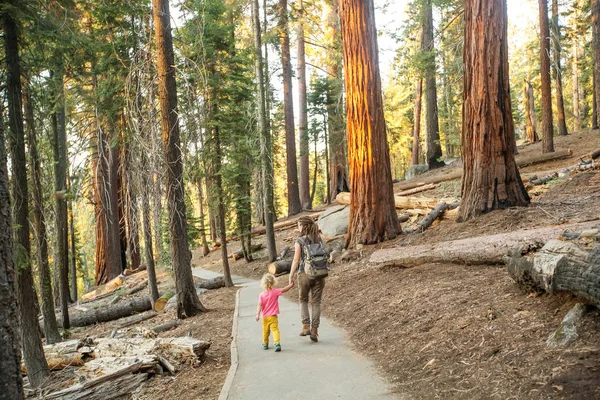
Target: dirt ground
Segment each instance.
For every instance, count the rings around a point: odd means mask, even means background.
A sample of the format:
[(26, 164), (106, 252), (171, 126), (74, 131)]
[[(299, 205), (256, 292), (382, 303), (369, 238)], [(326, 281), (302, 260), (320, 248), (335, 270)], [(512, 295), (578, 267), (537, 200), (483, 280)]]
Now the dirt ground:
[[(202, 340), (211, 342), (211, 346), (206, 352), (203, 360), (195, 365), (186, 365), (174, 376), (167, 375), (153, 377), (146, 381), (132, 394), (131, 398), (141, 400), (187, 399), (194, 400), (202, 400), (217, 399), (228, 372), (230, 361), (231, 328), (237, 288), (223, 288), (216, 290), (210, 290), (200, 295), (201, 302), (209, 311), (181, 321), (177, 328), (157, 335), (161, 337), (189, 336)], [(107, 337), (123, 321), (118, 320), (87, 327), (72, 328), (69, 339), (77, 339)], [(176, 319), (176, 310), (169, 310), (160, 313), (155, 317), (129, 327), (127, 334), (132, 337), (138, 334), (144, 335), (144, 330)], [(76, 368), (70, 367), (53, 373), (46, 389), (57, 390), (65, 386), (65, 381), (72, 381)], [(159, 291), (163, 293), (172, 292), (174, 288), (173, 280), (168, 275), (159, 280)], [(145, 290), (134, 296), (148, 296)], [(92, 307), (95, 303), (87, 303), (85, 307)]]
[[(371, 268), (367, 260), (372, 251), (380, 248), (421, 244), (539, 227), (600, 219), (600, 172), (584, 172), (553, 181), (535, 195), (529, 207), (495, 211), (461, 224), (448, 220), (440, 222), (421, 234), (400, 235), (396, 240), (364, 247), (357, 261), (333, 264), (325, 293), (324, 314), (347, 331), (356, 350), (372, 359), (377, 367), (390, 381), (396, 391), (418, 399), (446, 398), (551, 399), (600, 399), (600, 315), (596, 309), (587, 314), (575, 342), (564, 348), (554, 350), (547, 348), (545, 341), (578, 299), (568, 294), (535, 296), (522, 292), (501, 266), (480, 266), (433, 264), (406, 269), (395, 268), (381, 269)], [(571, 148), (575, 154), (570, 158), (522, 168), (521, 175), (544, 174), (576, 163), (580, 157), (600, 148), (600, 130), (555, 138), (556, 149)], [(241, 260), (230, 263), (231, 273), (259, 279), (266, 270), (266, 259), (263, 251), (257, 254), (257, 261), (250, 263)], [(442, 183), (437, 189), (420, 194), (427, 197), (460, 196), (460, 184), (460, 180)], [(196, 264), (218, 271), (222, 269), (217, 251), (204, 258), (194, 257)], [(297, 233), (292, 229), (276, 232), (277, 248), (290, 247)], [(540, 153), (540, 143), (519, 148), (520, 154)], [(428, 175), (446, 174), (452, 166)], [(240, 245), (234, 242), (229, 245), (235, 251)], [(288, 280), (285, 276), (280, 278), (280, 286)], [(427, 174), (416, 179), (426, 180)], [(297, 298), (293, 290), (289, 297)]]

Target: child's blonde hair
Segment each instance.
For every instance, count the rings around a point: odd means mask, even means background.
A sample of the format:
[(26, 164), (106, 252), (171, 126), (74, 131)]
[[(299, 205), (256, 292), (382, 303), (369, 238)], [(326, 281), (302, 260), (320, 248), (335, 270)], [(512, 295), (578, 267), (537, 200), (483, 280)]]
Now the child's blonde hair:
[(275, 283), (275, 276), (269, 273), (267, 273), (262, 277), (261, 282), (261, 286), (266, 290), (270, 290), (274, 287)]

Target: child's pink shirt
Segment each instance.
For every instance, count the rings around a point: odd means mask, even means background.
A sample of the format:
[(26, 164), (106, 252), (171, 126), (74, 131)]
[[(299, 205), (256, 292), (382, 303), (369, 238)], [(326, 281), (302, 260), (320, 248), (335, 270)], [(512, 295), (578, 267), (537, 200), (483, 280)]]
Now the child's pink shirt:
[(282, 289), (270, 289), (262, 292), (259, 296), (259, 302), (262, 306), (262, 316), (263, 318), (279, 314), (278, 298), (282, 293)]

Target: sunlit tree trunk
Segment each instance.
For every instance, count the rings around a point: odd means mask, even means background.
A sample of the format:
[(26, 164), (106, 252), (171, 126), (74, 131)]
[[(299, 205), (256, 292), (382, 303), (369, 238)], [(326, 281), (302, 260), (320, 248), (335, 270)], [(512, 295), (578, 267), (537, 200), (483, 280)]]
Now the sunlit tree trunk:
[(71, 299), (73, 302), (77, 301), (78, 294), (77, 277), (77, 266), (76, 247), (76, 243), (74, 222), (73, 205), (73, 201), (72, 200), (68, 202), (69, 235), (70, 253), (70, 275)]
[(273, 224), (274, 216), (272, 212), (273, 208), (271, 203), (273, 198), (273, 175), (268, 171), (272, 171), (270, 164), (270, 147), (271, 143), (270, 136), (266, 123), (266, 111), (265, 106), (266, 102), (264, 81), (263, 74), (263, 68), (260, 20), (259, 5), (258, 0), (252, 0), (252, 14), (254, 39), (255, 69), (257, 85), (258, 126), (260, 137), (261, 171), (264, 193), (262, 197), (263, 206), (265, 221), (267, 247), (269, 255), (269, 262), (275, 261), (277, 254)]
[(424, 75), (425, 80), (426, 102), (426, 125), (427, 131), (426, 135), (427, 151), (427, 163), (430, 169), (434, 169), (446, 165), (441, 161), (442, 153), (440, 141), (437, 98), (436, 71), (433, 18), (432, 5), (431, 0), (424, 0), (423, 7), (423, 36), (422, 49), (427, 54)]
[(506, 0), (465, 0), (465, 37), (463, 62), (464, 74), (462, 141), (464, 165), (461, 194), (461, 203), (458, 215), (459, 220), (466, 220), (491, 210), (515, 206), (526, 206), (529, 202), (529, 197), (524, 187), (514, 159), (515, 148), (514, 129), (509, 88)]
[(4, 124), (4, 119), (2, 115), (2, 108), (0, 108), (0, 296), (3, 300), (0, 304), (0, 321), (4, 321), (0, 326), (0, 376), (0, 391), (6, 399), (20, 400), (24, 398), (21, 365), (21, 327), (19, 319), (19, 306), (17, 294), (17, 277), (15, 273), (13, 261), (13, 248), (11, 206), (7, 166), (7, 157), (5, 145)]
[(554, 75), (556, 95), (557, 117), (557, 122), (559, 135), (564, 136), (568, 134), (565, 117), (564, 104), (562, 80), (561, 58), (561, 38), (558, 13), (558, 0), (552, 0), (552, 40), (554, 69)]
[[(28, 195), (27, 172), (25, 149), (25, 139), (22, 110), (21, 73), (18, 44), (19, 36), (16, 22), (12, 15), (15, 5), (1, 10), (3, 19), (6, 71), (5, 79), (9, 122), (9, 143), (11, 147), (11, 161), (12, 173), (14, 226), (8, 225), (0, 235), (4, 235), (12, 229), (15, 239), (14, 248), (16, 253), (13, 257), (18, 275), (17, 292), (19, 297), (16, 302), (8, 303), (2, 300), (3, 306), (14, 307), (17, 303), (20, 307), (20, 322), (25, 363), (29, 372), (28, 377), (32, 387), (38, 388), (50, 373), (45, 359), (41, 340), (42, 336), (38, 319), (38, 303), (30, 258), (30, 238), (28, 214)], [(8, 284), (12, 285), (12, 273), (3, 267), (0, 273), (4, 272)], [(2, 218), (5, 222), (10, 209), (3, 209), (10, 203), (3, 201), (1, 206), (3, 210)], [(14, 386), (21, 390), (20, 373)], [(8, 344), (11, 345), (12, 330), (18, 323), (9, 330)], [(7, 322), (1, 321), (0, 329), (6, 329)], [(2, 245), (9, 245), (11, 241), (4, 239)], [(11, 360), (18, 361), (18, 357), (10, 354)], [(9, 288), (7, 295), (12, 298), (12, 292)], [(12, 366), (8, 373), (13, 375)], [(12, 261), (8, 260), (6, 265), (11, 265)], [(13, 363), (7, 359), (9, 366)], [(17, 344), (12, 339), (12, 345)], [(0, 290), (6, 290), (1, 286)]]
[(537, 131), (537, 127), (534, 103), (534, 99), (533, 88), (531, 84), (528, 80), (524, 80), (524, 91), (526, 122), (526, 141), (530, 143), (534, 143), (539, 141)]
[(421, 118), (422, 92), (422, 86), (423, 82), (422, 78), (419, 78), (416, 83), (415, 98), (414, 112), (413, 129), (412, 156), (411, 161), (411, 165), (415, 165), (419, 164), (419, 153)]
[(350, 168), (351, 198), (348, 234), (346, 238), (346, 247), (353, 247), (357, 244), (371, 244), (394, 238), (401, 232), (396, 212), (394, 201), (388, 143), (387, 142), (379, 68), (378, 51), (373, 2), (361, 0), (341, 0), (339, 4), (345, 77), (348, 143), (348, 160)]
[(542, 118), (542, 149), (543, 153), (554, 152), (553, 133), (552, 99), (551, 86), (550, 63), (550, 39), (547, 0), (538, 0), (539, 4), (540, 38), (540, 66), (541, 84)]
[(23, 88), (23, 105), (25, 112), (25, 119), (27, 131), (29, 153), (30, 157), (31, 182), (33, 205), (34, 225), (37, 251), (36, 256), (39, 275), (39, 284), (41, 292), (41, 306), (44, 323), (44, 331), (47, 344), (57, 343), (61, 341), (61, 337), (59, 333), (55, 313), (51, 277), (48, 258), (48, 246), (46, 232), (46, 224), (44, 215), (42, 183), (41, 180), (40, 161), (37, 146), (37, 135), (34, 120), (34, 109), (28, 85), (26, 83)]
[(292, 86), (292, 74), (290, 50), (289, 38), (288, 19), (287, 0), (279, 0), (279, 19), (278, 23), (280, 38), (283, 78), (283, 90), (284, 112), (286, 139), (286, 156), (288, 215), (296, 215), (302, 211), (302, 205), (300, 201), (296, 154), (293, 101)]
[(578, 56), (579, 58), (578, 42), (577, 38), (574, 34), (573, 38), (572, 51), (572, 75), (573, 105), (574, 125), (573, 130), (578, 133), (581, 129), (581, 116), (580, 111), (579, 88), (579, 63)]
[(161, 120), (163, 143), (167, 173), (167, 196), (168, 202), (171, 260), (175, 276), (177, 296), (177, 312), (178, 318), (189, 317), (205, 310), (196, 293), (193, 281), (191, 266), (191, 255), (187, 238), (187, 226), (185, 198), (184, 193), (183, 170), (178, 119), (174, 55), (170, 21), (169, 5), (168, 0), (152, 0), (153, 10), (157, 56), (157, 66), (161, 111)]
[(299, 118), (298, 124), (299, 126), (300, 160), (300, 186), (299, 188), (301, 204), (303, 209), (311, 209), (313, 198), (309, 191), (309, 151), (307, 99), (306, 73), (305, 54), (304, 29), (304, 9), (303, 0), (299, 0), (297, 4), (298, 10), (297, 45), (298, 94)]
[(123, 150), (124, 169), (123, 180), (123, 187), (125, 194), (125, 201), (124, 208), (127, 226), (127, 240), (130, 267), (133, 271), (141, 265), (141, 257), (139, 239), (139, 219), (137, 201), (137, 195), (133, 181), (133, 176), (131, 158), (127, 143)]

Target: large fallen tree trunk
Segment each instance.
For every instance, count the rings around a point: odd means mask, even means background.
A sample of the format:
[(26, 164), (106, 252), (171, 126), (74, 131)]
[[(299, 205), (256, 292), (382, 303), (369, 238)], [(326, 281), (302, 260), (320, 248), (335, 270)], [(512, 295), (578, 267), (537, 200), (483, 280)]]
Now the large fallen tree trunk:
[[(274, 226), (275, 231), (284, 229), (292, 227), (297, 225), (298, 218), (291, 219), (275, 223)], [(261, 235), (266, 232), (266, 228), (263, 226), (260, 226), (252, 228), (252, 235)], [(314, 213), (309, 215), (308, 216), (315, 220), (322, 214), (322, 210), (321, 212)]]
[(290, 272), (293, 259), (285, 259), (281, 260), (275, 261), (269, 264), (268, 265), (267, 269), (269, 273), (274, 275), (278, 275)]
[(543, 243), (560, 236), (566, 230), (578, 232), (598, 226), (598, 221), (590, 221), (581, 223), (532, 229), (487, 236), (483, 236), (416, 246), (395, 247), (375, 251), (371, 256), (369, 262), (377, 266), (410, 267), (423, 264), (432, 263), (485, 264), (498, 264), (503, 262), (503, 257), (508, 254), (509, 250), (516, 247), (526, 247)]
[[(229, 258), (233, 258), (235, 262), (236, 261), (244, 257), (243, 250), (244, 249), (239, 249), (231, 254), (230, 256), (229, 254)], [(250, 250), (250, 254), (254, 253), (260, 250), (264, 247), (262, 243), (252, 245)]]
[[(440, 198), (442, 199), (424, 197), (408, 196), (399, 196), (394, 196), (395, 206), (398, 209), (412, 209), (427, 208), (434, 209), (441, 201), (451, 204), (457, 202), (458, 200), (454, 198)], [(350, 204), (350, 193), (346, 192), (340, 192), (336, 197), (335, 201), (341, 204), (346, 205)]]
[(582, 249), (572, 242), (557, 240), (549, 240), (539, 252), (522, 256), (520, 251), (514, 249), (504, 259), (509, 273), (514, 280), (527, 290), (545, 291), (550, 293), (554, 293), (562, 291), (571, 293), (588, 301), (597, 306), (600, 306), (600, 247), (589, 249)]
[(224, 276), (219, 276), (214, 278), (200, 281), (195, 280), (194, 285), (196, 289), (204, 289), (211, 290), (218, 289), (224, 287), (225, 287), (225, 281)]
[(413, 194), (419, 193), (430, 190), (434, 189), (439, 185), (435, 184), (422, 184), (415, 188), (395, 193), (396, 196), (409, 196)]
[[(462, 175), (462, 167), (448, 170), (443, 173), (439, 173), (433, 176), (423, 177), (419, 176), (418, 178), (407, 180), (394, 185), (394, 190), (399, 191), (411, 189), (427, 184), (434, 184), (446, 181), (461, 179)], [(568, 157), (572, 156), (572, 150), (568, 149), (569, 150), (561, 150), (540, 155), (528, 156), (517, 156), (515, 161), (518, 167), (522, 167)]]
[[(114, 320), (129, 316), (133, 314), (147, 311), (151, 309), (151, 301), (149, 297), (143, 297), (139, 298), (134, 298), (130, 300), (122, 301), (120, 303), (112, 305), (107, 305), (79, 313), (74, 313), (70, 315), (70, 323), (72, 327), (81, 327)], [(57, 317), (58, 324), (62, 329), (61, 319)]]

